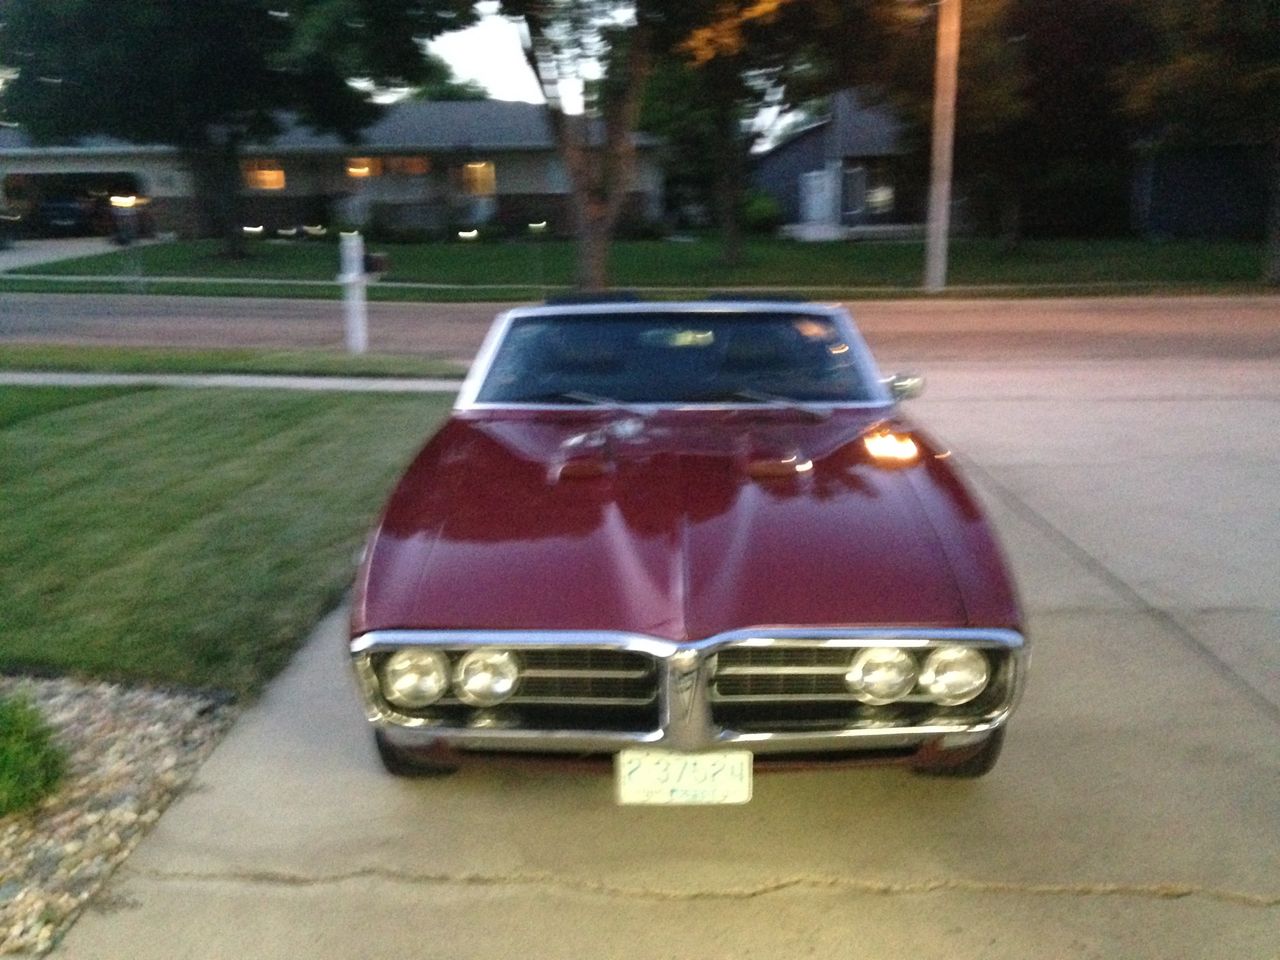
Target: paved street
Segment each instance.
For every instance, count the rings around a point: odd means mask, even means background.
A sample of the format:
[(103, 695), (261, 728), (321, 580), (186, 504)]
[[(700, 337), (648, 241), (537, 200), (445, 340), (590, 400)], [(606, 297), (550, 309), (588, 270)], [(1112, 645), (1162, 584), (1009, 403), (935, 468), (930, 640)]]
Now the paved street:
[[(1280, 314), (1275, 300), (868, 304), (862, 312), (888, 366), (915, 365), (932, 380), (913, 412), (958, 451), (998, 525), (1021, 583), (1034, 644), (1033, 679), (996, 773), (977, 783), (927, 781), (890, 768), (763, 773), (746, 808), (662, 810), (613, 807), (607, 774), (536, 767), (475, 767), (444, 781), (398, 781), (380, 773), (342, 659), (342, 615), (336, 613), (203, 768), (193, 789), (167, 814), (57, 951), (68, 960), (311, 957), (734, 958), (1073, 958), (1275, 960), (1280, 953), (1280, 430)], [(416, 307), (374, 322), (431, 350), (432, 310), (455, 332), (475, 327), (472, 309)], [(258, 332), (312, 320), (244, 317)]]

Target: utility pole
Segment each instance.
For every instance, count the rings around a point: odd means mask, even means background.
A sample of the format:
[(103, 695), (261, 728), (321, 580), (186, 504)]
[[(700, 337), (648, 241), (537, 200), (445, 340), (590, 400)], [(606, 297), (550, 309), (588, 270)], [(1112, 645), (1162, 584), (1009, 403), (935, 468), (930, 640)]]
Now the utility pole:
[(955, 112), (961, 21), (961, 0), (940, 0), (938, 7), (938, 28), (936, 53), (935, 92), (932, 127), (931, 172), (929, 196), (924, 287), (927, 292), (941, 292), (946, 285), (950, 220)]

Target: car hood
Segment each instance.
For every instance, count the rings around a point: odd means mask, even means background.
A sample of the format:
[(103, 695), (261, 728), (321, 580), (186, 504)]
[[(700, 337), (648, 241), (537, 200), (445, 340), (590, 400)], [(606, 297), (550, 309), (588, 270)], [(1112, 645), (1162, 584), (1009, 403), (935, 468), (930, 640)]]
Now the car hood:
[(352, 622), (356, 634), (374, 629), (617, 630), (684, 641), (753, 626), (1015, 625), (1016, 606), (985, 524), (938, 449), (920, 436), (921, 457), (909, 466), (885, 466), (869, 456), (861, 438), (884, 425), (882, 410), (840, 410), (823, 419), (800, 411), (768, 408), (755, 411), (670, 411), (642, 418), (628, 413), (593, 411), (453, 418), (425, 448), (396, 487), (366, 556)]

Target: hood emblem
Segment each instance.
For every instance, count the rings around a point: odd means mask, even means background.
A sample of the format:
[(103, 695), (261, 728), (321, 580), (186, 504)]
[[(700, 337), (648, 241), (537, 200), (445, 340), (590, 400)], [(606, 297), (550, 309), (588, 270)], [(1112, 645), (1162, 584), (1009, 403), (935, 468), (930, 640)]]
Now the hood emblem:
[(672, 656), (670, 662), (672, 674), (673, 713), (677, 714), (679, 719), (687, 721), (692, 715), (699, 672), (699, 657), (695, 650), (682, 650)]

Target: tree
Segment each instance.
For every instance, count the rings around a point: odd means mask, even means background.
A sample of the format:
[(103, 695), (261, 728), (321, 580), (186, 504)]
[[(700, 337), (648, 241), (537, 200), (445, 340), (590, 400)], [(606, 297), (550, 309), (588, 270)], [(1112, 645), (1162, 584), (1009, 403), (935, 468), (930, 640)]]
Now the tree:
[(99, 133), (135, 142), (176, 146), (190, 166), (207, 224), (224, 236), (228, 254), (240, 253), (239, 219), (236, 215), (240, 153), (245, 144), (265, 139), (279, 131), (282, 111), (293, 111), (302, 122), (353, 140), (380, 110), (347, 81), (360, 76), (381, 85), (409, 85), (423, 78), (427, 66), (421, 51), (424, 40), (469, 22), (475, 16), (471, 0), (111, 0), (8, 0), (0, 14), (0, 61), (16, 69), (18, 75), (0, 91), (0, 117), (20, 123), (39, 142), (61, 142)]
[[(1010, 249), (1019, 243), (1024, 228), (1043, 234), (1112, 234), (1127, 231), (1132, 125), (1123, 108), (1120, 70), (1148, 48), (1148, 33), (1129, 0), (1074, 0), (1069, 5), (1035, 0), (963, 0), (955, 149), (956, 173), (971, 201), (970, 214), (979, 224), (999, 231)], [(932, 100), (931, 62), (935, 29), (932, 13), (900, 16), (890, 38), (885, 78), (915, 130), (927, 131)]]
[(447, 61), (438, 55), (429, 53), (425, 55), (424, 74), (412, 95), (414, 99), (432, 101), (471, 101), (488, 99), (489, 95), (485, 87), (474, 81), (461, 81), (457, 79)]
[[(526, 57), (542, 85), (560, 153), (572, 186), (572, 203), (578, 247), (578, 285), (590, 290), (606, 286), (608, 245), (624, 207), (635, 169), (635, 136), (645, 87), (658, 59), (686, 42), (697, 29), (737, 14), (738, 4), (728, 0), (501, 0), (501, 11), (522, 21), (528, 35)], [(581, 113), (565, 97), (579, 90), (584, 95)], [(785, 4), (791, 0), (761, 0), (772, 5)]]
[(1143, 6), (1157, 37), (1156, 55), (1125, 72), (1126, 104), (1133, 115), (1148, 126), (1157, 139), (1166, 142), (1193, 142), (1263, 144), (1268, 149), (1271, 174), (1267, 215), (1264, 281), (1280, 286), (1280, 5), (1273, 0), (1163, 0)]

